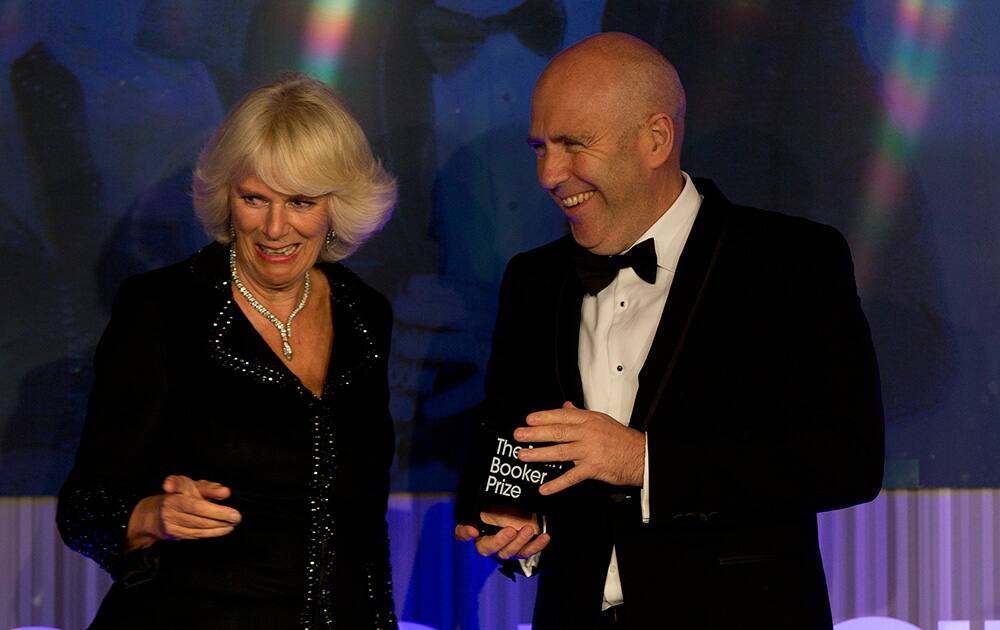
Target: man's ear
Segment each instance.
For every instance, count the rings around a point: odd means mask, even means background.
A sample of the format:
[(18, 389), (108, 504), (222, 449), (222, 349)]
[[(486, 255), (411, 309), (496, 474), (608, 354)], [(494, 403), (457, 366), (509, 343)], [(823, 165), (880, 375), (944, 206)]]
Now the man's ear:
[(645, 156), (648, 166), (652, 169), (658, 168), (668, 160), (674, 149), (675, 134), (673, 120), (666, 114), (661, 112), (650, 115), (647, 119), (645, 126), (647, 141), (647, 149)]

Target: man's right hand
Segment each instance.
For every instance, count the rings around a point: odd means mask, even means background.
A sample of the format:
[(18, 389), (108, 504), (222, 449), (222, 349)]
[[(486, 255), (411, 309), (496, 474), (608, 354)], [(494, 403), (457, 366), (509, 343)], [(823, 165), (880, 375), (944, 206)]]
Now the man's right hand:
[(484, 523), (500, 527), (500, 531), (492, 535), (480, 535), (479, 529), (472, 525), (458, 524), (455, 529), (455, 539), (464, 542), (474, 540), (478, 553), (483, 556), (495, 556), (503, 560), (514, 559), (527, 559), (543, 550), (550, 541), (550, 536), (546, 533), (539, 534), (540, 529), (537, 514), (528, 515), (512, 511), (510, 512), (481, 512), (480, 517)]
[(241, 514), (236, 510), (213, 502), (228, 498), (231, 493), (230, 489), (218, 483), (204, 480), (196, 481), (182, 475), (172, 475), (165, 478), (162, 486), (164, 494), (149, 496), (139, 501), (131, 514), (127, 531), (127, 549), (132, 550), (148, 547), (158, 540), (174, 540), (219, 537), (230, 533), (241, 520)]

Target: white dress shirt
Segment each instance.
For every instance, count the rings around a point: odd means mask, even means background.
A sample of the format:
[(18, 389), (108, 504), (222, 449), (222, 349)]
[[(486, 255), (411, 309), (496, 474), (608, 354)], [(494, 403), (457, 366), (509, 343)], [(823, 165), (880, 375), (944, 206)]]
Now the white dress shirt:
[[(684, 173), (684, 188), (672, 205), (633, 245), (653, 237), (657, 259), (656, 283), (650, 284), (641, 279), (631, 268), (621, 270), (611, 284), (594, 296), (585, 295), (582, 302), (578, 352), (578, 365), (582, 382), (585, 407), (590, 410), (605, 413), (625, 425), (629, 424), (638, 387), (638, 379), (655, 335), (680, 256), (700, 207), (702, 199), (688, 175)], [(603, 609), (623, 603), (623, 596), (615, 549), (613, 548), (604, 591)], [(647, 444), (641, 495), (642, 517), (645, 523), (649, 521), (649, 465)]]

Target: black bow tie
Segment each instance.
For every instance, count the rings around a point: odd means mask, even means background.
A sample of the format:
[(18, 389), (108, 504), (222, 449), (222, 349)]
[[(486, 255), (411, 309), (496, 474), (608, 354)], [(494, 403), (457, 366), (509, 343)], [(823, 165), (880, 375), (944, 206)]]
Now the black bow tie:
[(596, 295), (610, 284), (621, 269), (631, 267), (639, 277), (647, 283), (654, 284), (656, 279), (657, 261), (654, 241), (651, 237), (636, 245), (623, 254), (607, 256), (594, 254), (581, 247), (576, 248), (573, 255), (573, 261), (578, 275), (587, 293), (591, 295)]

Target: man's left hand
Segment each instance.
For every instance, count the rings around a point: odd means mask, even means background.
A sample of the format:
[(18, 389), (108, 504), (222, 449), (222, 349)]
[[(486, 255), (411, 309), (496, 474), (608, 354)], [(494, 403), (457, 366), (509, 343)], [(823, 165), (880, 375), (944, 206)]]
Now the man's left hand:
[(575, 465), (560, 476), (542, 485), (538, 491), (544, 495), (554, 494), (586, 479), (595, 479), (615, 485), (641, 486), (643, 482), (645, 451), (645, 434), (621, 424), (606, 414), (577, 408), (567, 400), (562, 408), (531, 413), (526, 418), (528, 426), (515, 429), (514, 438), (522, 442), (551, 442), (555, 445), (538, 448), (522, 448), (517, 456), (523, 462), (545, 462), (572, 461)]

